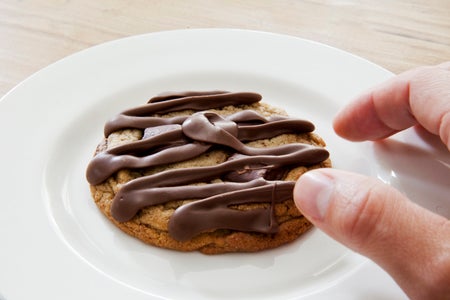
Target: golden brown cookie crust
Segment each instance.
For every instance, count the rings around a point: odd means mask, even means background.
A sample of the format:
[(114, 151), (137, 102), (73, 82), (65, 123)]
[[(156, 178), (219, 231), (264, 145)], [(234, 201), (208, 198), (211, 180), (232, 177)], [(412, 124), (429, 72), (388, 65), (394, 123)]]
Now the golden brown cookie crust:
[[(133, 179), (171, 169), (198, 166), (209, 166), (218, 164), (225, 161), (230, 154), (221, 150), (213, 150), (187, 161), (139, 170), (121, 170), (99, 185), (91, 185), (91, 193), (96, 204), (105, 216), (124, 232), (139, 239), (148, 244), (164, 248), (182, 251), (192, 251), (196, 250), (208, 254), (216, 254), (230, 252), (251, 252), (274, 248), (293, 241), (313, 226), (297, 209), (292, 199), (276, 204), (274, 209), (276, 218), (279, 224), (279, 231), (274, 234), (267, 234), (252, 232), (243, 232), (222, 229), (211, 232), (204, 232), (187, 241), (181, 242), (174, 239), (168, 234), (168, 222), (176, 208), (194, 200), (174, 201), (141, 209), (135, 217), (129, 221), (123, 222), (116, 221), (111, 215), (111, 206), (115, 195), (122, 185)], [(292, 143), (306, 143), (325, 148), (325, 142), (317, 135), (313, 133), (305, 133), (303, 134), (283, 134), (273, 138), (254, 141), (246, 144), (253, 147), (272, 147)], [(128, 129), (112, 133), (97, 147), (96, 153), (101, 152), (116, 146), (138, 140), (143, 136), (142, 130)], [(266, 116), (275, 115), (287, 115), (283, 110), (263, 103), (257, 103), (252, 105), (230, 106), (219, 109), (208, 110), (223, 115), (229, 115), (245, 109), (252, 109)], [(304, 173), (311, 169), (327, 167), (331, 167), (331, 161), (327, 159), (321, 163), (309, 167), (299, 166), (289, 171), (284, 180), (295, 181)], [(160, 117), (172, 117), (178, 115), (192, 114), (192, 110), (166, 114)], [(257, 205), (270, 205), (268, 204), (253, 204), (251, 205), (239, 205), (234, 209), (248, 209)]]

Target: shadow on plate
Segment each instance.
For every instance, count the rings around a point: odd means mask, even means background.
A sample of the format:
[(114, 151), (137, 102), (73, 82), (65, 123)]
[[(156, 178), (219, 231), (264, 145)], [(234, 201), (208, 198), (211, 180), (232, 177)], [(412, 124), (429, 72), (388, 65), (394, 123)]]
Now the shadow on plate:
[(377, 159), (380, 163), (385, 173), (382, 179), (396, 188), (405, 194), (412, 200), (418, 204), (447, 218), (450, 218), (450, 202), (448, 196), (450, 192), (450, 155), (444, 144), (439, 139), (439, 137), (433, 135), (420, 128), (415, 128), (404, 135), (404, 139), (408, 140), (409, 137), (419, 138), (419, 142), (414, 144), (402, 141), (392, 138), (381, 141), (374, 144), (374, 152)]

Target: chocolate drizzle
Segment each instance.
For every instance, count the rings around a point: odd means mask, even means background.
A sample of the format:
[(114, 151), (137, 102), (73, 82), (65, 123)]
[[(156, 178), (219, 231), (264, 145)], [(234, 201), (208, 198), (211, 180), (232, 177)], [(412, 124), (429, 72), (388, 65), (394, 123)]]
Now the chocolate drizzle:
[[(153, 98), (145, 105), (127, 110), (112, 119), (105, 125), (105, 136), (118, 130), (133, 128), (145, 130), (142, 139), (112, 148), (97, 154), (90, 163), (87, 169), (87, 178), (90, 184), (96, 185), (101, 183), (121, 169), (139, 169), (184, 161), (198, 156), (213, 148), (220, 148), (233, 153), (227, 161), (213, 166), (173, 169), (132, 180), (122, 186), (114, 198), (111, 210), (112, 217), (120, 222), (130, 221), (142, 208), (172, 201), (192, 199), (192, 201), (177, 208), (171, 217), (168, 226), (170, 235), (176, 240), (183, 241), (190, 239), (202, 232), (218, 229), (225, 229), (266, 233), (276, 233), (278, 226), (273, 211), (274, 204), (291, 199), (294, 182), (282, 181), (286, 170), (295, 166), (317, 164), (327, 159), (329, 154), (325, 149), (307, 144), (296, 143), (266, 148), (256, 148), (245, 145), (246, 142), (270, 138), (286, 133), (306, 133), (314, 130), (314, 126), (311, 122), (281, 116), (265, 117), (252, 110), (244, 110), (228, 116), (222, 116), (207, 109), (220, 108), (230, 105), (248, 105), (261, 101), (261, 95), (253, 93), (234, 93), (219, 91), (209, 92), (168, 93)], [(267, 203), (268, 207), (241, 211), (230, 206), (251, 203)], [(184, 110), (194, 110), (194, 114), (167, 118), (158, 115)], [(211, 183), (219, 178), (221, 182)]]

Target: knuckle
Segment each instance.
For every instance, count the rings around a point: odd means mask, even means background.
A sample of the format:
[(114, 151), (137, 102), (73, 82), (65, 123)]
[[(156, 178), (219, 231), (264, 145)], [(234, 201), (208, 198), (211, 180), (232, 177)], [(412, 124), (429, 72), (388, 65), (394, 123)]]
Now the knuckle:
[[(425, 279), (426, 281), (426, 288), (430, 293), (430, 298), (436, 299), (440, 299), (438, 295), (445, 295), (442, 299), (448, 299), (446, 297), (450, 297), (450, 240), (446, 240), (445, 238), (439, 242), (440, 249), (434, 253), (427, 266), (427, 270)], [(440, 228), (436, 228), (437, 231), (442, 231), (442, 236), (446, 237), (450, 236), (450, 220), (442, 220), (442, 224)]]
[(355, 195), (358, 198), (352, 200), (351, 212), (344, 223), (344, 231), (350, 239), (356, 251), (357, 250), (371, 248), (366, 245), (372, 243), (378, 243), (383, 236), (384, 231), (386, 227), (386, 200), (389, 196), (387, 194), (389, 189), (382, 189), (377, 185), (373, 185), (365, 191)]

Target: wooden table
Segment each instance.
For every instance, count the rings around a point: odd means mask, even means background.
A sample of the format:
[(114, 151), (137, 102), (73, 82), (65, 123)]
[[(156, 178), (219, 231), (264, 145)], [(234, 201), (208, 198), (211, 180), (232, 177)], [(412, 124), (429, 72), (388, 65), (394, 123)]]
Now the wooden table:
[(132, 35), (165, 30), (215, 27), (252, 29), (292, 35), (313, 40), (346, 50), (370, 60), (396, 73), (424, 64), (434, 64), (450, 59), (450, 0), (310, 0), (306, 1), (294, 0), (215, 0), (134, 0), (0, 0), (0, 97), (28, 76), (49, 64), (77, 51), (111, 40)]

